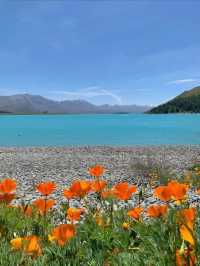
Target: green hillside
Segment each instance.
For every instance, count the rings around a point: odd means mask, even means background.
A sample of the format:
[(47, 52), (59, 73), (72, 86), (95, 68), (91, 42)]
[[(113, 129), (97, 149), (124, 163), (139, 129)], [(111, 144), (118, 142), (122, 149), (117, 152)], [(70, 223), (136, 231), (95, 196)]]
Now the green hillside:
[(200, 113), (200, 86), (193, 88), (192, 90), (186, 91), (168, 102), (164, 104), (158, 106), (150, 110), (148, 113), (152, 113), (156, 114), (163, 113)]

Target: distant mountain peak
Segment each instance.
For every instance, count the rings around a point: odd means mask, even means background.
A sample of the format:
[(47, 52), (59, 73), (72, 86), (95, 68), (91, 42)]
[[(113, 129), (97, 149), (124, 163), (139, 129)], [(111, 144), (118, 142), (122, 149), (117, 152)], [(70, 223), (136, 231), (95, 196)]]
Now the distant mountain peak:
[(116, 105), (105, 105), (97, 106), (87, 101), (79, 99), (77, 100), (69, 100), (57, 101), (51, 100), (39, 95), (33, 95), (24, 93), (26, 94), (20, 94), (9, 96), (0, 96), (0, 113), (26, 114), (46, 113), (53, 114), (59, 114), (59, 113), (63, 114), (96, 113), (102, 114), (105, 113), (142, 113), (150, 109), (150, 107), (146, 106), (128, 105), (124, 106)]

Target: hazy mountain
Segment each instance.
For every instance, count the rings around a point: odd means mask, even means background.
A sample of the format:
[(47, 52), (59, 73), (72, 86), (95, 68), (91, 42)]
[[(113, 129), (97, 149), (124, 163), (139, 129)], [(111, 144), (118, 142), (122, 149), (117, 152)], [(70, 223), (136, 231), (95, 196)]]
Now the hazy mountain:
[(48, 99), (38, 95), (20, 94), (19, 95), (7, 96), (0, 96), (0, 113), (28, 114), (35, 113), (48, 113), (52, 114), (61, 113), (65, 113), (70, 114), (75, 113), (140, 113), (148, 111), (150, 108), (149, 106), (125, 105), (105, 105), (97, 106), (86, 101), (82, 100), (74, 100), (56, 101)]
[(183, 92), (183, 93), (171, 100), (166, 103), (154, 108), (149, 111), (149, 113), (200, 113), (200, 86), (199, 86), (187, 91)]

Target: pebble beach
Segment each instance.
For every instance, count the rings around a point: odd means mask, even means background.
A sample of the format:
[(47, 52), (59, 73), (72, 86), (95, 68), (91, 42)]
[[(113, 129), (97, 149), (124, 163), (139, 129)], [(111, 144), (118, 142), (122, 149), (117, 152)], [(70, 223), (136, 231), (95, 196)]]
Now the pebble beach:
[(30, 201), (38, 197), (35, 191), (35, 185), (40, 182), (48, 180), (56, 182), (58, 188), (53, 196), (56, 199), (62, 201), (62, 189), (69, 186), (71, 182), (77, 179), (88, 179), (92, 178), (88, 174), (88, 168), (98, 163), (102, 165), (106, 168), (106, 172), (104, 178), (112, 184), (121, 181), (126, 181), (137, 184), (142, 182), (144, 177), (140, 170), (144, 166), (155, 166), (167, 168), (171, 173), (172, 177), (181, 173), (196, 162), (200, 162), (200, 145), (194, 145), (190, 146), (159, 146), (137, 147), (110, 147), (106, 146), (86, 147), (65, 147), (59, 148), (55, 147), (21, 148), (0, 148), (0, 178), (14, 178), (17, 182), (17, 195), (25, 201)]

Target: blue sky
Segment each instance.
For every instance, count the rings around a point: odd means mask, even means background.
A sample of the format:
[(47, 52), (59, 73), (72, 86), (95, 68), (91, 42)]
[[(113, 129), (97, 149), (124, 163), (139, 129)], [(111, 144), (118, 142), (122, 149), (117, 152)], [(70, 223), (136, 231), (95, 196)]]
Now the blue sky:
[(199, 19), (200, 1), (194, 1), (118, 1), (50, 1), (0, 1), (0, 95), (7, 95), (23, 93), (39, 94), (56, 100), (71, 99), (84, 99), (96, 104), (108, 103), (115, 104), (142, 104), (155, 105), (168, 100), (183, 91), (200, 84), (200, 46)]

